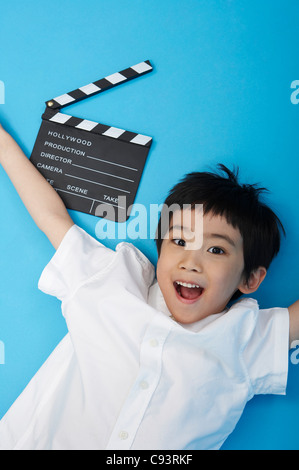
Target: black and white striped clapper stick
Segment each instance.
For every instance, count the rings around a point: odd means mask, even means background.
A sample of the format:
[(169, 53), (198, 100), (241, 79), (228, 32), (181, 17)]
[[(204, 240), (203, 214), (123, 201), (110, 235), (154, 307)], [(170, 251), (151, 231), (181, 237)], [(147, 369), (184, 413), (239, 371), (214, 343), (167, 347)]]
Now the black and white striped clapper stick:
[(60, 109), (64, 107), (100, 93), (121, 84), (133, 79), (139, 77), (152, 71), (153, 69), (149, 61), (145, 61), (134, 66), (128, 68), (120, 72), (115, 73), (99, 80), (79, 88), (71, 92), (64, 94), (46, 102), (47, 106), (53, 109)]
[(56, 190), (64, 201), (67, 208), (106, 218), (120, 222), (127, 220), (134, 202), (148, 153), (152, 143), (152, 138), (143, 134), (133, 132), (81, 118), (74, 117), (60, 112), (62, 108), (95, 95), (123, 83), (151, 72), (153, 68), (149, 61), (145, 61), (136, 65), (65, 94), (59, 96), (46, 102), (46, 109), (42, 117), (42, 122), (31, 157), (32, 162)]

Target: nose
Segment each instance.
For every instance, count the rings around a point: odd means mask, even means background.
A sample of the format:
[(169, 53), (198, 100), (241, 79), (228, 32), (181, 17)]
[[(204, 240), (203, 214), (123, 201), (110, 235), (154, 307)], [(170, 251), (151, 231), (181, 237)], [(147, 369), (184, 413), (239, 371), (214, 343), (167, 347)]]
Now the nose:
[(182, 258), (179, 263), (179, 267), (180, 269), (192, 272), (202, 272), (203, 270), (202, 262), (199, 250), (185, 250), (183, 255)]

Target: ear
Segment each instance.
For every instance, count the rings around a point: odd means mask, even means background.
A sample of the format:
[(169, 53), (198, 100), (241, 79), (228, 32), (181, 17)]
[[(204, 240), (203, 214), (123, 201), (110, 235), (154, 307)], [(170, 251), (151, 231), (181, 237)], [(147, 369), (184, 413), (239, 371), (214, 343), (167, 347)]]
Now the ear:
[(247, 282), (244, 279), (238, 288), (243, 294), (250, 294), (256, 291), (259, 287), (265, 278), (267, 273), (267, 271), (265, 267), (260, 267), (255, 270), (251, 272), (249, 279)]

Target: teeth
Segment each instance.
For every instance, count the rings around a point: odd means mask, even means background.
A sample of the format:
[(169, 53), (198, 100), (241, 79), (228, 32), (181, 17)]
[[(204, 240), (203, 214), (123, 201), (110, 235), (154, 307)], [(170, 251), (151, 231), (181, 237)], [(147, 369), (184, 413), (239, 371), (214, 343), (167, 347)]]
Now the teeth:
[(182, 287), (193, 288), (200, 288), (200, 286), (199, 285), (187, 283), (179, 281), (176, 281), (176, 284), (179, 285), (184, 286)]

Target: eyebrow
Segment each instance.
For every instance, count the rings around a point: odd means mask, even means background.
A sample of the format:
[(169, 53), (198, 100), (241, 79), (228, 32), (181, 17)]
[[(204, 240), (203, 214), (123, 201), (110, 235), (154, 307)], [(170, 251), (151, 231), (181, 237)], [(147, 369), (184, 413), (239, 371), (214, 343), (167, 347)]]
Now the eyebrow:
[(180, 230), (184, 232), (186, 230), (191, 233), (192, 233), (194, 232), (190, 229), (186, 227), (179, 225), (173, 225), (175, 226), (171, 226), (169, 229), (169, 232), (175, 230)]
[[(207, 234), (205, 234), (206, 238), (210, 239), (211, 238), (216, 238), (224, 240), (228, 242), (232, 247), (236, 247), (236, 243), (235, 242), (232, 238), (225, 234), (211, 233)], [(174, 230), (177, 229), (184, 231), (185, 230), (189, 231), (190, 233), (194, 233), (189, 228), (179, 225), (174, 225), (169, 228), (169, 232)]]
[(236, 245), (236, 244), (232, 238), (225, 234), (222, 234), (213, 233), (209, 234), (206, 234), (207, 238), (218, 238), (227, 241), (231, 246), (235, 247)]

